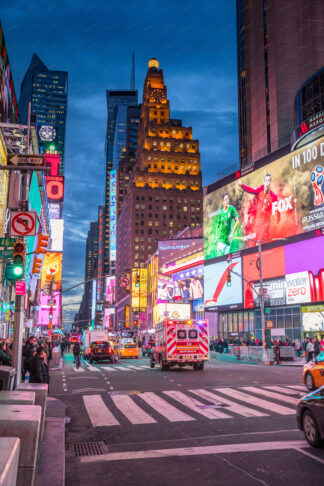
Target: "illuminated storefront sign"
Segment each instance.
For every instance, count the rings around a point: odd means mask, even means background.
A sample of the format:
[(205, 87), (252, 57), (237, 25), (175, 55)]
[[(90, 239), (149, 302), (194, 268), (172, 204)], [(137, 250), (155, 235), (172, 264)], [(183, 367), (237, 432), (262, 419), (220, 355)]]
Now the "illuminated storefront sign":
[(191, 313), (190, 304), (184, 304), (180, 303), (178, 304), (174, 303), (170, 303), (164, 304), (160, 303), (153, 307), (153, 324), (155, 325), (165, 319), (191, 319)]
[[(38, 315), (38, 325), (44, 325), (48, 326), (49, 320), (50, 311), (52, 311), (52, 325), (57, 327), (60, 323), (61, 309), (61, 295), (59, 294), (55, 295), (53, 299), (48, 295), (47, 295), (40, 291), (40, 303)], [(56, 303), (50, 307), (49, 303), (51, 301)]]
[(113, 316), (115, 312), (115, 309), (113, 308), (105, 308), (104, 311), (104, 327), (110, 329), (112, 329), (113, 325)]
[(311, 301), (310, 287), (309, 276), (308, 272), (304, 271), (306, 272), (301, 272), (293, 274), (286, 275), (286, 294), (287, 304), (307, 303)]
[(147, 306), (147, 269), (132, 269), (132, 284), (131, 289), (132, 295), (131, 304), (133, 309), (145, 309)]
[(109, 181), (110, 189), (109, 209), (110, 223), (110, 261), (116, 261), (116, 235), (117, 213), (117, 204), (116, 200), (117, 192), (117, 171), (113, 169), (110, 173), (110, 183)]
[(125, 307), (125, 328), (129, 328), (130, 322), (130, 307), (131, 306), (127, 305)]
[(56, 252), (47, 252), (45, 255), (42, 269), (41, 280), (41, 288), (43, 289), (47, 286), (54, 280), (56, 290), (61, 290), (62, 270), (62, 253)]
[(50, 202), (48, 204), (49, 216), (51, 220), (54, 219), (60, 219), (61, 217), (61, 207), (60, 203)]
[(97, 301), (103, 301), (103, 265), (104, 243), (104, 208), (99, 208), (98, 223), (98, 265), (97, 270), (98, 270), (97, 293)]
[(222, 185), (220, 181), (216, 190), (207, 195), (204, 199), (204, 250), (205, 260), (224, 255), (240, 249), (256, 246), (255, 240), (263, 241), (280, 238), (289, 238), (295, 235), (315, 230), (324, 227), (324, 138), (317, 141), (255, 170), (232, 182)]

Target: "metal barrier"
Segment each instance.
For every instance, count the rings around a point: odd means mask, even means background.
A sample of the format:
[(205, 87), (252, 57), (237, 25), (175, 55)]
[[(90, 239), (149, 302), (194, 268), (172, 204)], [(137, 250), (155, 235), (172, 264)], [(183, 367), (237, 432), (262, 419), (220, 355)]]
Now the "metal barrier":
[(291, 346), (280, 346), (280, 357), (281, 359), (294, 360), (296, 356), (295, 349), (295, 347)]
[[(244, 360), (248, 360), (263, 361), (263, 346), (249, 346), (229, 345), (227, 354), (229, 355), (236, 356), (238, 360), (240, 359)], [(295, 348), (292, 346), (280, 346), (280, 358), (294, 360), (295, 358)], [(266, 357), (265, 361), (274, 361), (274, 349), (273, 348), (269, 349), (266, 349)]]

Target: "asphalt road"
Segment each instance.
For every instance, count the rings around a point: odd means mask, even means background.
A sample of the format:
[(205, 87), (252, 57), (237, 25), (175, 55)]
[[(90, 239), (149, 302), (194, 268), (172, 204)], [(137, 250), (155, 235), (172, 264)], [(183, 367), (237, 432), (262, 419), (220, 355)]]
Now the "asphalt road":
[(296, 425), (295, 411), (297, 399), (306, 392), (301, 379), (301, 368), (274, 366), (269, 367), (213, 361), (202, 371), (194, 371), (190, 368), (176, 369), (166, 372), (150, 368), (148, 359), (124, 360), (116, 364), (105, 363), (89, 365), (86, 361), (78, 371), (74, 369), (71, 356), (66, 356), (63, 369), (52, 373), (51, 394), (64, 402), (70, 422), (66, 426), (66, 486), (83, 485), (108, 486), (112, 485), (153, 486), (169, 486), (182, 483), (187, 486), (212, 485), (260, 485), (275, 486), (286, 485), (324, 484), (324, 449), (310, 448)]

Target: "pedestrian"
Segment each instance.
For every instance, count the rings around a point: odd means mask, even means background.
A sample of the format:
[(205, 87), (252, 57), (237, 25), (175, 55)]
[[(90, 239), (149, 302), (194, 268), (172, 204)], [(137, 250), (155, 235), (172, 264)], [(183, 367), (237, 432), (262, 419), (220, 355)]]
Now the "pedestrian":
[(295, 347), (296, 353), (298, 358), (300, 358), (301, 352), (301, 344), (298, 338), (297, 340), (296, 338), (295, 343)]
[(31, 361), (30, 368), (30, 374), (29, 383), (44, 383), (49, 384), (49, 372), (47, 362), (46, 352), (43, 348), (39, 348), (37, 352), (34, 356)]
[(314, 346), (312, 338), (311, 340), (310, 338), (306, 348), (307, 358), (307, 362), (311, 361), (313, 359), (314, 351)]
[(314, 356), (317, 357), (320, 353), (320, 341), (316, 337), (314, 344)]
[(228, 353), (228, 344), (227, 339), (224, 339), (223, 348), (224, 346), (224, 353)]
[(67, 352), (70, 352), (70, 346), (71, 344), (69, 339), (68, 339), (65, 341), (66, 347)]
[(64, 357), (65, 346), (65, 342), (63, 339), (60, 344), (61, 356), (62, 357)]
[(0, 364), (6, 366), (11, 366), (11, 357), (9, 352), (7, 348), (7, 343), (4, 341), (3, 340), (0, 344)]
[(35, 336), (30, 336), (23, 348), (23, 370), (22, 375), (23, 373), (23, 381), (25, 380), (25, 376), (26, 372), (30, 372), (30, 367), (33, 357), (37, 352), (38, 347), (37, 346), (37, 340)]
[(275, 341), (274, 351), (275, 355), (275, 360), (277, 365), (281, 364), (280, 363), (280, 346), (278, 341)]
[(77, 370), (80, 366), (80, 354), (81, 350), (80, 343), (76, 341), (73, 347), (73, 352), (74, 358), (76, 365)]

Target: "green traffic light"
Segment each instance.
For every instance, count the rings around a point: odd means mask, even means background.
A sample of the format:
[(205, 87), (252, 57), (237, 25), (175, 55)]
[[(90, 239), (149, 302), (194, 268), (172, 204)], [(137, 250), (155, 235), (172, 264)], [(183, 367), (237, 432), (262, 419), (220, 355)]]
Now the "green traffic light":
[(13, 272), (15, 276), (20, 277), (23, 273), (23, 268), (20, 266), (16, 266), (13, 268)]

